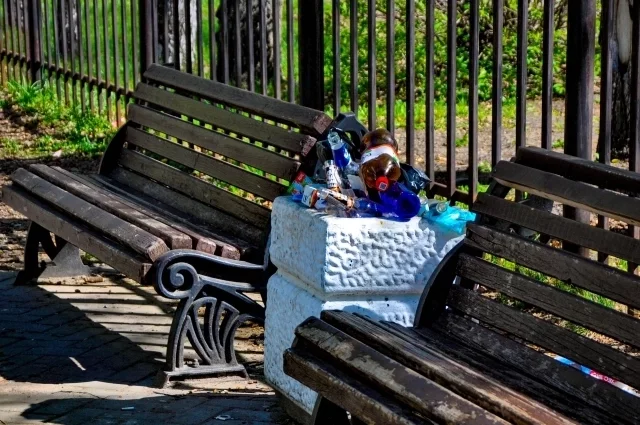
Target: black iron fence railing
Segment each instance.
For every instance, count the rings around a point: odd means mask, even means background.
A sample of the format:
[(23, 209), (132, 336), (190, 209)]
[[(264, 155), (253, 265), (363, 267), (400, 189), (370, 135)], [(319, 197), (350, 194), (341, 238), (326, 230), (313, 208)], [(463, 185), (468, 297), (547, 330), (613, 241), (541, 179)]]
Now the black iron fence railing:
[[(499, 160), (511, 157), (519, 145), (537, 145), (610, 164), (613, 154), (627, 158), (619, 163), (637, 171), (640, 139), (639, 81), (640, 3), (627, 0), (458, 0), (1, 0), (0, 5), (0, 80), (46, 81), (61, 101), (106, 114), (119, 124), (124, 117), (129, 96), (149, 62), (165, 63), (195, 74), (279, 98), (332, 112), (352, 110), (371, 127), (386, 126), (397, 134), (406, 161), (424, 168), (436, 183), (437, 194), (470, 204), (481, 187), (482, 176)], [(594, 135), (599, 145), (593, 149)]]

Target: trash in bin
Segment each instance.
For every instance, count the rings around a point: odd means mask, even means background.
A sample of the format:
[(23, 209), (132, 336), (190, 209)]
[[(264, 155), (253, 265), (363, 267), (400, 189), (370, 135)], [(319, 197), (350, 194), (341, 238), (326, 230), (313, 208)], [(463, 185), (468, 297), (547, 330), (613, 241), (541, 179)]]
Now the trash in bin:
[(464, 234), (466, 229), (467, 222), (473, 222), (476, 218), (476, 214), (472, 212), (450, 205), (445, 201), (434, 201), (429, 204), (427, 209), (423, 212), (423, 216), (430, 222), (452, 230), (459, 234)]

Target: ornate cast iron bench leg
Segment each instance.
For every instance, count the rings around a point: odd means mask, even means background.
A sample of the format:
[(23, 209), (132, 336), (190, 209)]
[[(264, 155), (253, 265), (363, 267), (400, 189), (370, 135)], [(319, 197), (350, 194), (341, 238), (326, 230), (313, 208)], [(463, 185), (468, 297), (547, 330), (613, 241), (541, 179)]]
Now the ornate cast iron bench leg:
[[(158, 386), (164, 386), (172, 379), (179, 378), (237, 374), (247, 376), (245, 368), (237, 362), (234, 347), (234, 339), (237, 328), (244, 322), (248, 320), (264, 322), (264, 307), (245, 295), (245, 293), (261, 293), (268, 278), (265, 267), (249, 263), (222, 258), (191, 250), (175, 250), (166, 254), (156, 261), (151, 274), (156, 291), (162, 296), (179, 301), (171, 327), (167, 348), (166, 368), (158, 373), (157, 382)], [(187, 339), (198, 357), (193, 364), (186, 364), (184, 354)]]

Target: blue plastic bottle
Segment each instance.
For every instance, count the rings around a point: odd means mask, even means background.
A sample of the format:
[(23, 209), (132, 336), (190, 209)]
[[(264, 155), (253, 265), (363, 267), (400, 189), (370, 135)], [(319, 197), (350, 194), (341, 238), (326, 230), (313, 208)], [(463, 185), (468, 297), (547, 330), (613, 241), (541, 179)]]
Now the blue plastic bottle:
[(394, 182), (389, 189), (383, 192), (379, 192), (381, 202), (378, 203), (366, 198), (360, 198), (356, 200), (355, 205), (356, 209), (366, 212), (387, 217), (396, 218), (401, 221), (407, 221), (414, 217), (419, 213), (421, 206), (420, 200), (418, 196), (400, 184)]
[(328, 135), (327, 140), (331, 147), (335, 163), (338, 168), (347, 172), (352, 172), (351, 168), (354, 168), (355, 164), (352, 160), (351, 156), (348, 150), (347, 146), (342, 139), (337, 131), (331, 130)]

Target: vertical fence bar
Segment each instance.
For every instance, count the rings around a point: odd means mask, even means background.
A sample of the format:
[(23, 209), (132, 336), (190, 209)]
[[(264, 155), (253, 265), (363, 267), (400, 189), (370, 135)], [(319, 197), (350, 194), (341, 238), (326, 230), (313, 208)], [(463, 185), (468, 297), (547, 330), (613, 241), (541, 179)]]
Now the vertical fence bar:
[(19, 60), (20, 62), (20, 54), (21, 50), (20, 47), (18, 19), (18, 6), (17, 0), (14, 1), (15, 7), (13, 5), (10, 0), (9, 0), (11, 7), (12, 11), (10, 17), (13, 21), (10, 28), (12, 40), (12, 49), (14, 53), (13, 64), (14, 71), (16, 80), (20, 82), (22, 78), (21, 74)]
[(216, 82), (217, 78), (217, 72), (216, 74), (217, 64), (216, 48), (215, 31), (216, 28), (215, 23), (215, 5), (214, 0), (209, 0), (208, 7), (209, 29), (209, 39), (210, 69), (210, 79)]
[(306, 0), (298, 3), (299, 29), (299, 49), (298, 53), (300, 81), (300, 101), (301, 105), (324, 111), (324, 82), (323, 67), (317, 65), (324, 63), (324, 27), (323, 0)]
[(275, 97), (280, 100), (282, 96), (281, 89), (281, 52), (280, 48), (281, 26), (281, 10), (280, 6), (281, 2), (278, 0), (273, 0), (272, 6), (273, 20), (274, 18), (273, 34), (274, 64), (274, 83)]
[[(564, 152), (570, 155), (590, 159), (592, 155), (592, 118), (595, 40), (595, 0), (574, 0), (568, 3), (567, 56), (566, 74), (572, 77), (567, 79), (565, 97), (565, 135)], [(582, 211), (564, 205), (564, 217), (573, 218), (579, 222), (590, 223), (590, 212)], [(588, 256), (589, 250), (567, 243), (562, 243), (565, 249)]]
[(112, 18), (113, 38), (112, 42), (113, 46), (114, 70), (115, 99), (116, 122), (119, 127), (121, 123), (121, 102), (119, 90), (120, 86), (119, 58), (120, 54), (119, 50), (118, 30), (117, 5), (117, 0), (112, 0)]
[(294, 69), (294, 21), (293, 17), (294, 11), (293, 4), (293, 0), (287, 0), (287, 47), (288, 51), (287, 62), (288, 98), (289, 102), (295, 102), (295, 85), (296, 87)]
[[(123, 70), (123, 78), (124, 96), (123, 98), (125, 106), (125, 114), (126, 112), (126, 105), (128, 101), (127, 93), (130, 88), (129, 85), (129, 70), (130, 72), (129, 63), (129, 49), (127, 35), (128, 35), (127, 26), (127, 18), (126, 13), (127, 9), (127, 5), (125, 0), (121, 0), (121, 10), (122, 32), (122, 48)], [(132, 1), (137, 1), (135, 0), (129, 0)]]
[(350, 39), (350, 97), (351, 109), (357, 116), (358, 110), (358, 27), (357, 0), (350, 0), (350, 31), (349, 35)]
[[(631, 102), (631, 127), (630, 148), (629, 169), (638, 173), (640, 162), (640, 63), (640, 1), (634, 1), (632, 17), (634, 17), (633, 22), (632, 38), (631, 89), (630, 104)], [(636, 239), (640, 238), (640, 227), (629, 224), (628, 229), (630, 236)], [(635, 274), (638, 264), (634, 263), (628, 263), (628, 273)]]
[[(164, 13), (162, 29), (163, 35), (163, 63), (169, 63), (169, 37), (169, 29), (170, 23), (168, 17), (168, 12), (172, 5), (173, 4), (171, 0), (157, 0), (162, 1), (164, 5), (163, 12)], [(214, 23), (215, 21), (212, 17), (210, 21), (211, 29), (212, 37), (215, 33), (215, 27)], [(209, 13), (214, 13), (216, 9), (212, 9), (214, 10)], [(210, 1), (213, 2), (213, 0)]]
[[(131, 28), (132, 50), (133, 83), (133, 88), (140, 80), (140, 65), (138, 53), (140, 46), (138, 42), (139, 35), (138, 30), (138, 16), (137, 11), (138, 7), (137, 4), (139, 0), (131, 0)], [(151, 14), (152, 19), (157, 22), (158, 18), (156, 10), (153, 10)], [(153, 43), (154, 50), (157, 49), (157, 43)]]
[(542, 133), (541, 146), (546, 149), (550, 149), (552, 145), (552, 117), (553, 57), (554, 31), (554, 0), (544, 0), (543, 47), (542, 102)]
[(234, 28), (235, 48), (235, 52), (234, 56), (235, 60), (235, 84), (237, 87), (241, 87), (242, 71), (242, 62), (241, 60), (242, 56), (241, 33), (240, 0), (231, 0), (236, 2), (234, 8), (235, 12), (234, 17)]
[(470, 33), (471, 31), (470, 46), (469, 75), (469, 84), (468, 105), (469, 109), (468, 136), (468, 147), (469, 151), (468, 168), (470, 203), (475, 202), (477, 193), (478, 177), (478, 84), (479, 38), (479, 0), (470, 0)]
[(29, 18), (28, 23), (30, 27), (27, 31), (29, 34), (29, 39), (30, 45), (29, 50), (29, 54), (30, 66), (29, 64), (31, 82), (40, 81), (42, 76), (41, 71), (42, 62), (41, 57), (42, 53), (41, 49), (40, 16), (40, 0), (29, 0)]
[(46, 64), (46, 72), (48, 80), (51, 85), (53, 84), (53, 80), (51, 78), (52, 73), (50, 69), (52, 64), (51, 53), (51, 47), (50, 43), (51, 39), (51, 30), (49, 22), (49, 10), (48, 3), (46, 0), (43, 5), (44, 7), (44, 23), (45, 33), (44, 42), (47, 46), (45, 48), (47, 57)]
[[(173, 0), (173, 42), (174, 46), (173, 51), (173, 60), (175, 69), (181, 70), (180, 45), (180, 41), (181, 37), (180, 30), (180, 19), (179, 0)], [(223, 0), (223, 16), (227, 17), (226, 16), (227, 12), (226, 5), (226, 0)], [(226, 44), (226, 37), (225, 42)]]
[(493, 52), (492, 75), (492, 152), (491, 159), (492, 169), (501, 160), (502, 150), (502, 102), (503, 82), (502, 78), (503, 60), (503, 48), (502, 44), (504, 17), (504, 0), (493, 0)]
[[(65, 102), (68, 105), (70, 101), (69, 92), (68, 81), (68, 77), (70, 73), (68, 67), (68, 47), (67, 40), (66, 19), (67, 13), (66, 0), (60, 0), (60, 12), (61, 18), (62, 28), (60, 28), (60, 32), (62, 40), (62, 49), (63, 63), (64, 73), (63, 82)], [(56, 45), (58, 45), (58, 40), (56, 40)]]
[(333, 93), (334, 97), (333, 108), (336, 115), (340, 112), (341, 102), (341, 92), (340, 51), (340, 3), (339, 5), (340, 0), (332, 0), (332, 24), (333, 36), (332, 34), (333, 42)]
[(21, 13), (22, 9), (19, 4), (19, 0), (16, 0), (15, 17), (16, 22), (15, 29), (17, 41), (18, 49), (16, 53), (18, 54), (18, 59), (17, 63), (21, 83), (23, 80), (23, 69), (24, 59), (25, 55), (22, 47), (24, 44), (22, 38), (22, 20)]
[(447, 197), (451, 198), (456, 189), (456, 163), (455, 159), (456, 139), (456, 48), (457, 30), (456, 26), (457, 14), (457, 1), (449, 1), (447, 9), (447, 108)]
[(103, 37), (105, 80), (105, 87), (104, 92), (106, 107), (106, 111), (108, 119), (111, 119), (111, 99), (109, 87), (110, 85), (110, 72), (111, 74), (110, 58), (108, 30), (109, 27), (108, 22), (108, 12), (106, 0), (102, 0), (102, 8), (103, 24), (102, 33)]
[(53, 27), (54, 39), (52, 40), (54, 48), (55, 62), (55, 67), (54, 76), (56, 83), (56, 88), (57, 100), (62, 103), (62, 89), (60, 79), (59, 70), (61, 67), (59, 46), (58, 42), (60, 34), (58, 25), (57, 8), (57, 0), (52, 0), (52, 15)]
[(185, 32), (185, 50), (186, 72), (189, 73), (193, 73), (193, 55), (192, 53), (193, 49), (192, 42), (192, 38), (191, 5), (191, 0), (184, 1), (184, 10)]
[(261, 46), (260, 50), (261, 54), (261, 58), (260, 62), (261, 66), (261, 86), (263, 95), (267, 95), (268, 91), (268, 69), (267, 46), (267, 34), (266, 11), (266, 0), (260, 0), (260, 42)]
[(517, 77), (516, 100), (516, 149), (526, 145), (526, 108), (527, 76), (527, 47), (528, 25), (528, 0), (518, 0), (517, 39)]
[(221, 0), (222, 16), (222, 52), (220, 52), (220, 60), (223, 65), (223, 78), (222, 82), (228, 85), (229, 81), (229, 32), (228, 11), (227, 2), (235, 0)]
[(248, 12), (247, 17), (248, 25), (247, 23), (248, 43), (248, 86), (250, 91), (255, 92), (255, 60), (254, 31), (253, 8), (253, 0), (247, 0), (247, 8)]
[(394, 14), (395, 10), (395, 0), (387, 0), (387, 8), (386, 21), (387, 29), (387, 53), (387, 67), (386, 71), (387, 75), (387, 128), (393, 135), (395, 132), (395, 63), (394, 59), (395, 45), (395, 18)]
[[(153, 29), (153, 15), (151, 11), (153, 7), (152, 0), (142, 0), (140, 4), (141, 40), (141, 44), (144, 48), (144, 52), (141, 56), (141, 67), (143, 72), (154, 62)], [(165, 60), (166, 58), (166, 49), (165, 51)], [(167, 17), (165, 16), (165, 22)]]
[[(159, 7), (160, 2), (166, 2), (166, 0), (152, 0), (152, 6), (151, 13), (153, 18), (152, 31), (152, 43), (153, 61), (154, 63), (160, 61), (159, 34), (159, 24), (156, 10), (157, 11)], [(165, 18), (163, 28), (168, 30), (168, 25), (167, 20)], [(167, 51), (163, 52), (164, 57), (163, 62), (166, 63), (166, 52)]]
[(407, 22), (406, 43), (407, 61), (406, 76), (407, 80), (406, 99), (407, 105), (406, 128), (406, 161), (411, 165), (415, 165), (415, 149), (414, 145), (415, 137), (415, 131), (414, 127), (415, 121), (415, 0), (406, 0)]
[(435, 7), (434, 9), (435, 0), (427, 0), (426, 17), (426, 100), (425, 108), (426, 120), (426, 132), (425, 137), (426, 141), (425, 164), (425, 170), (431, 181), (435, 181), (435, 136), (434, 113), (434, 95), (435, 91), (434, 86), (434, 17)]
[(104, 109), (104, 103), (102, 99), (101, 93), (102, 91), (101, 87), (102, 79), (102, 61), (101, 42), (99, 30), (98, 15), (99, 15), (98, 11), (99, 7), (98, 0), (93, 0), (93, 22), (94, 36), (96, 59), (96, 80), (97, 82), (96, 93), (98, 105), (98, 110), (101, 114)]
[[(76, 71), (76, 66), (77, 62), (76, 57), (76, 36), (75, 38), (76, 30), (76, 23), (73, 19), (73, 0), (68, 0), (67, 4), (68, 12), (68, 17), (69, 39), (70, 45), (69, 49), (70, 53), (70, 77), (72, 92), (72, 103), (74, 106), (77, 104), (78, 94), (76, 80), (74, 75)], [(76, 2), (79, 0), (75, 0)]]
[(80, 0), (76, 0), (77, 30), (78, 37), (77, 41), (78, 57), (78, 74), (80, 77), (78, 84), (80, 91), (80, 98), (82, 111), (86, 112), (86, 107), (85, 84), (83, 80), (83, 69), (85, 60), (84, 59), (84, 50), (82, 45), (83, 41), (82, 21), (81, 16), (82, 16), (80, 8)]
[[(602, 0), (601, 24), (600, 35), (602, 41), (601, 46), (601, 76), (600, 99), (600, 120), (598, 154), (598, 161), (605, 164), (610, 164), (611, 156), (612, 90), (612, 51), (611, 46), (614, 41), (613, 20), (613, 0)], [(609, 230), (609, 221), (607, 217), (598, 215), (598, 227)], [(598, 252), (598, 260), (602, 262), (607, 261), (608, 255)]]
[(93, 88), (92, 84), (93, 76), (93, 57), (91, 44), (90, 19), (90, 3), (88, 0), (84, 0), (84, 12), (85, 34), (86, 39), (85, 44), (85, 52), (87, 59), (87, 74), (88, 82), (87, 86), (89, 102), (89, 107), (92, 112), (96, 111), (95, 110), (95, 104), (93, 94)]
[(204, 50), (203, 29), (203, 25), (202, 0), (196, 0), (196, 19), (197, 23), (196, 32), (197, 54), (198, 55), (197, 62), (198, 76), (203, 77), (204, 75)]
[(374, 129), (377, 127), (376, 106), (377, 93), (376, 80), (376, 0), (368, 0), (368, 56), (368, 77), (369, 81), (368, 106), (368, 121), (370, 129)]
[[(11, 37), (11, 33), (9, 20), (10, 12), (9, 0), (3, 0), (3, 19), (4, 25), (3, 29), (4, 41), (4, 46), (8, 53), (13, 51), (13, 45)], [(11, 64), (11, 59), (7, 58), (6, 60), (7, 78), (11, 80), (15, 78)]]

